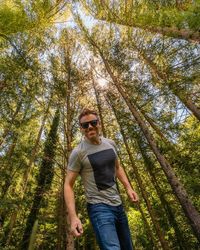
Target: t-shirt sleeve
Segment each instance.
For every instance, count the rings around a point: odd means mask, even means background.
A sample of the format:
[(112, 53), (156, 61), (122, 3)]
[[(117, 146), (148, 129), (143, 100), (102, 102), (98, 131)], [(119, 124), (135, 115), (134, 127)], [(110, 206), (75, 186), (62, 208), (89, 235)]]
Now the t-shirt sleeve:
[(78, 150), (76, 149), (74, 149), (71, 153), (70, 155), (68, 164), (67, 169), (72, 171), (79, 172), (80, 172), (81, 168), (81, 162), (79, 157)]
[(118, 149), (116, 143), (111, 139), (109, 139), (109, 143), (114, 147), (116, 155), (118, 156)]

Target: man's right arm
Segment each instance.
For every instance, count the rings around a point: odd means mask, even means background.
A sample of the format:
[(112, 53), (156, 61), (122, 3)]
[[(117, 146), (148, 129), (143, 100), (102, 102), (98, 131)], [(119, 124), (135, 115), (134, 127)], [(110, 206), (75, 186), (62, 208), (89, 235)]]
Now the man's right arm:
[(73, 187), (76, 179), (78, 175), (78, 172), (73, 172), (75, 171), (68, 170), (67, 173), (65, 180), (64, 189), (64, 194), (66, 206), (67, 206), (70, 223), (71, 229), (72, 234), (77, 237), (82, 235), (83, 231), (82, 223), (81, 222), (76, 213), (75, 205), (75, 201)]

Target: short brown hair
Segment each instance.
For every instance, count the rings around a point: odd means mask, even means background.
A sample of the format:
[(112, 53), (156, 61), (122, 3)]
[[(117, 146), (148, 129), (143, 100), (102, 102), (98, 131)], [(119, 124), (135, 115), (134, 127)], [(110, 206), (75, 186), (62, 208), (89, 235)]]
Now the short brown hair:
[(81, 119), (81, 118), (87, 115), (93, 114), (94, 115), (98, 118), (96, 119), (100, 119), (98, 117), (98, 113), (94, 110), (92, 110), (88, 108), (84, 108), (81, 112), (79, 116), (78, 115), (79, 124)]

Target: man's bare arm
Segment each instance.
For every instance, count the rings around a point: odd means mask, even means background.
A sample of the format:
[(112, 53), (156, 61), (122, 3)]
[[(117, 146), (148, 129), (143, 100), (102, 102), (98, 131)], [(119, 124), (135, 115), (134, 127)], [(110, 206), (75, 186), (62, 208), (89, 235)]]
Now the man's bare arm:
[(82, 223), (81, 222), (76, 213), (75, 205), (75, 201), (73, 187), (76, 179), (78, 175), (78, 173), (73, 171), (68, 170), (67, 173), (65, 180), (64, 189), (64, 195), (65, 201), (68, 211), (68, 213), (70, 221), (71, 231), (73, 235), (77, 237), (82, 235), (83, 231)]
[(139, 199), (137, 194), (133, 189), (130, 183), (124, 170), (121, 166), (118, 160), (116, 162), (116, 175), (117, 177), (123, 185), (124, 186), (129, 197), (132, 202), (138, 202)]

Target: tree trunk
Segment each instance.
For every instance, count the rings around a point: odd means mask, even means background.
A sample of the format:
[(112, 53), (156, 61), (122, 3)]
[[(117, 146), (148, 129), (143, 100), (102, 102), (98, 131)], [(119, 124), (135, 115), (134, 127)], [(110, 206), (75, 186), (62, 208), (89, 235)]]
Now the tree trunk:
[(57, 207), (57, 233), (56, 233), (57, 235), (56, 250), (62, 250), (62, 218), (63, 220), (62, 215), (62, 191), (61, 193), (62, 185), (58, 192)]
[[(122, 135), (123, 139), (129, 158), (132, 167), (135, 175), (136, 177), (136, 182), (137, 182), (142, 194), (142, 196), (144, 199), (149, 213), (154, 226), (155, 226), (156, 232), (160, 242), (163, 249), (169, 249), (168, 243), (165, 241), (164, 236), (161, 229), (155, 213), (151, 205), (146, 192), (145, 187), (139, 173), (137, 168), (135, 164), (133, 163), (135, 162), (133, 158), (129, 147), (127, 142), (126, 137), (123, 130), (115, 109), (111, 101), (109, 101), (109, 102), (116, 117), (119, 123), (121, 135)], [(110, 100), (110, 98), (108, 99)]]
[(175, 96), (177, 96), (182, 103), (188, 108), (199, 121), (200, 119), (200, 110), (192, 101), (190, 96), (184, 93), (179, 89), (174, 88), (174, 83), (170, 83), (169, 81), (170, 81), (167, 76), (167, 74), (163, 73), (158, 70), (156, 65), (148, 58), (147, 57), (144, 53), (140, 52), (139, 52), (138, 48), (134, 45), (134, 49), (135, 47), (138, 51), (140, 56), (144, 61), (150, 68), (153, 75), (155, 79), (160, 80), (157, 78), (159, 78), (165, 83)]
[(99, 93), (95, 84), (94, 79), (92, 74), (92, 83), (94, 90), (97, 103), (98, 110), (100, 118), (102, 131), (103, 132), (103, 136), (106, 137), (106, 132), (104, 124), (103, 116), (102, 113), (101, 102), (100, 98)]
[[(140, 205), (140, 203), (139, 203), (136, 205), (141, 214), (143, 220), (145, 225), (145, 229), (147, 233), (149, 239), (152, 245), (151, 250), (154, 246), (155, 250), (156, 250), (160, 249), (159, 248), (154, 236), (151, 229), (149, 225), (149, 223), (146, 218), (144, 213)], [(124, 169), (125, 173), (126, 173), (124, 165), (122, 160), (119, 155), (120, 163)], [(129, 181), (132, 187), (131, 181), (130, 179)], [(136, 183), (138, 186), (138, 183), (136, 179)], [(127, 175), (127, 176), (129, 180), (128, 173)], [(130, 161), (130, 158), (129, 159)]]
[(32, 230), (34, 224), (38, 216), (39, 210), (41, 206), (41, 202), (43, 198), (44, 193), (48, 191), (49, 191), (54, 174), (53, 163), (53, 159), (55, 155), (56, 140), (59, 121), (59, 114), (58, 110), (57, 110), (54, 117), (51, 128), (45, 143), (44, 152), (43, 158), (37, 181), (38, 183), (36, 190), (34, 195), (33, 202), (26, 224), (26, 225), (21, 244), (21, 249), (23, 250), (28, 248), (29, 243)]
[(31, 153), (31, 157), (30, 157), (28, 165), (23, 177), (22, 190), (23, 188), (22, 200), (26, 191), (28, 180), (31, 173), (33, 163), (35, 159), (36, 153), (37, 155), (40, 140), (45, 124), (46, 120), (48, 116), (49, 108), (50, 108), (51, 98), (50, 99), (47, 108), (40, 127), (35, 143)]
[(63, 189), (63, 178), (61, 181), (61, 186), (58, 194), (58, 198), (57, 215), (57, 237), (56, 250), (61, 250), (66, 249), (66, 222), (66, 212), (64, 200)]
[[(140, 110), (146, 120), (147, 120), (150, 125), (159, 136), (163, 142), (171, 148), (173, 147), (173, 150), (174, 148), (171, 143), (162, 132), (155, 123), (152, 118), (151, 118), (142, 110)], [(138, 106), (137, 107), (138, 109)]]
[[(66, 124), (64, 120), (64, 124), (65, 136), (66, 143), (66, 147), (64, 151), (66, 152), (66, 163), (68, 163), (68, 161), (70, 154), (72, 150), (72, 120), (73, 116), (72, 116), (71, 97), (72, 88), (71, 77), (71, 59), (68, 51), (65, 51), (65, 67), (67, 72), (66, 95), (66, 111), (67, 109), (66, 118)], [(68, 214), (66, 209), (66, 219), (67, 223), (66, 238), (66, 250), (74, 250), (74, 246), (75, 246), (74, 242), (74, 238), (70, 231), (70, 226)], [(65, 170), (66, 166), (64, 166), (63, 179), (63, 184), (65, 180)]]
[(0, 140), (0, 146), (2, 146), (2, 144), (3, 144), (6, 137), (10, 131), (14, 121), (21, 108), (22, 104), (22, 100), (20, 100), (20, 101), (17, 105), (16, 109), (13, 115), (9, 125), (8, 127), (4, 129), (3, 135), (1, 136), (2, 138)]
[(112, 71), (103, 53), (100, 48), (96, 43), (90, 36), (87, 31), (84, 27), (79, 17), (78, 16), (77, 21), (81, 27), (88, 41), (99, 53), (102, 59), (106, 69), (112, 80), (114, 85), (117, 89), (123, 98), (139, 126), (149, 144), (165, 174), (171, 186), (181, 205), (186, 216), (189, 220), (192, 228), (197, 238), (200, 243), (200, 215), (197, 210), (194, 206), (189, 198), (187, 193), (185, 189), (175, 174), (174, 171), (169, 163), (161, 153), (153, 137), (145, 123), (142, 119), (140, 114), (134, 104), (130, 102), (128, 97), (121, 86), (122, 85), (115, 76)]
[(6, 166), (3, 168), (2, 166), (2, 170), (1, 172), (5, 171), (5, 167), (6, 169), (7, 173), (9, 169), (9, 174), (7, 174), (6, 179), (4, 185), (0, 188), (2, 189), (1, 194), (1, 200), (3, 200), (6, 195), (7, 192), (12, 182), (14, 176), (17, 170), (13, 171), (13, 166), (12, 157), (14, 153), (15, 148), (17, 144), (18, 134), (15, 134), (13, 140), (13, 141), (8, 150), (6, 157)]
[[(183, 39), (195, 43), (200, 43), (200, 34), (199, 30), (182, 28), (180, 30), (179, 26), (182, 24), (178, 22), (176, 23), (169, 23), (170, 27), (163, 27), (163, 19), (162, 15), (165, 14), (166, 10), (162, 11), (160, 10), (158, 17), (159, 22), (155, 23), (150, 22), (150, 23), (145, 22), (144, 13), (141, 14), (139, 8), (137, 14), (137, 18), (134, 18), (135, 14), (135, 9), (137, 6), (132, 3), (129, 8), (129, 10), (127, 13), (127, 7), (125, 4), (125, 10), (123, 13), (122, 7), (118, 11), (114, 8), (110, 7), (104, 0), (104, 4), (99, 4), (95, 3), (96, 11), (95, 13), (89, 6), (89, 4), (85, 4), (85, 6), (95, 18), (112, 23), (134, 28), (139, 28), (148, 31), (152, 33), (162, 34), (162, 35), (179, 39)], [(182, 15), (185, 15), (185, 10), (177, 8)], [(186, 12), (191, 17), (192, 19), (191, 12)], [(153, 14), (151, 11), (150, 15), (152, 15), (151, 18), (153, 21)], [(172, 8), (173, 12), (176, 8)], [(149, 16), (148, 10), (146, 13)], [(155, 13), (158, 11), (155, 9)], [(169, 14), (168, 16), (169, 20), (170, 18)], [(142, 19), (142, 22), (139, 21)], [(173, 19), (173, 15), (171, 18)]]
[[(22, 182), (22, 188), (21, 201), (23, 201), (24, 197), (25, 193), (26, 195), (26, 191), (28, 180), (28, 179), (31, 173), (32, 165), (35, 159), (35, 157), (37, 153), (40, 140), (48, 114), (49, 109), (51, 100), (50, 102), (49, 100), (48, 106), (45, 112), (45, 114), (43, 118), (41, 126), (38, 133), (37, 138), (35, 142), (34, 146), (32, 150), (28, 165), (23, 177)], [(8, 236), (5, 240), (7, 246), (8, 244), (9, 246), (12, 235), (13, 229), (17, 220), (17, 216), (19, 211), (20, 211), (21, 204), (19, 204), (16, 210), (12, 216), (10, 222)], [(12, 219), (13, 218), (15, 219)]]
[[(179, 180), (176, 176), (170, 164), (160, 152), (153, 137), (145, 123), (142, 119), (134, 104), (130, 102), (128, 97), (124, 91), (123, 90), (121, 86), (122, 85), (114, 75), (112, 72), (111, 68), (100, 49), (99, 49), (97, 45), (96, 46), (97, 50), (98, 48), (99, 53), (101, 56), (104, 63), (105, 67), (111, 78), (114, 84), (123, 98), (130, 110), (135, 119), (142, 131), (156, 157), (162, 168), (175, 194), (179, 200), (182, 207), (184, 211), (186, 216), (189, 220), (193, 230), (195, 234), (199, 241), (200, 241), (200, 215), (197, 210), (193, 205), (191, 200), (190, 200), (186, 191)], [(95, 44), (94, 42), (93, 40), (93, 44)]]
[(181, 250), (185, 250), (189, 249), (189, 247), (187, 243), (182, 236), (182, 233), (177, 222), (175, 217), (174, 212), (171, 208), (169, 202), (165, 199), (165, 195), (161, 189), (156, 177), (152, 170), (153, 170), (154, 166), (154, 164), (146, 153), (144, 148), (142, 147), (142, 143), (140, 139), (138, 137), (137, 142), (138, 146), (143, 157), (144, 161), (145, 164), (150, 175), (152, 182), (152, 183), (154, 186), (158, 196), (165, 211), (168, 216), (168, 219), (171, 226), (173, 226), (177, 240), (177, 244), (179, 245)]
[(8, 228), (8, 233), (9, 234), (5, 233), (5, 236), (3, 240), (2, 240), (3, 242), (3, 246), (5, 243), (5, 246), (9, 246), (12, 236), (12, 234), (15, 224), (17, 217), (17, 213), (18, 212), (14, 211), (11, 216), (10, 221), (9, 230)]
[(138, 206), (137, 206), (142, 216), (144, 223), (146, 227), (147, 234), (152, 243), (154, 248), (152, 249), (159, 250), (159, 248), (157, 242), (155, 240), (152, 232), (148, 222), (142, 209), (139, 203)]

